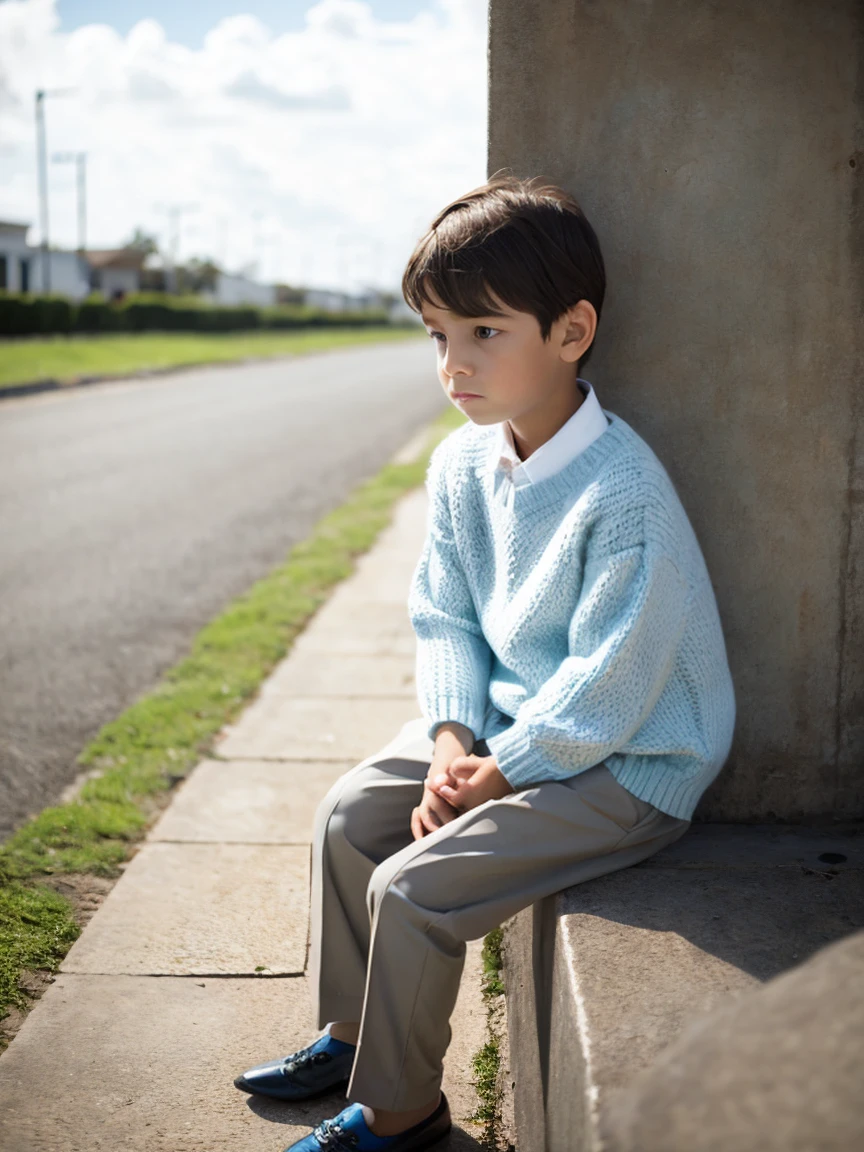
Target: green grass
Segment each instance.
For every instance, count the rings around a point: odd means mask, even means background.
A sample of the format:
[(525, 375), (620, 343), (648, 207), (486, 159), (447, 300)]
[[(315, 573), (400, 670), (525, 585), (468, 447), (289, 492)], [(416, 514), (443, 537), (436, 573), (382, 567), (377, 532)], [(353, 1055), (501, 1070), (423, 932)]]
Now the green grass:
[(493, 1037), (476, 1053), (472, 1061), (475, 1088), (480, 1102), (471, 1119), (486, 1125), (485, 1143), (494, 1147), (494, 1143), (491, 1137), (498, 1119), (499, 1105), (498, 1077), (500, 1065), (500, 1053), (498, 1041)]
[(343, 505), (319, 521), (309, 538), (292, 548), (284, 563), (251, 587), (195, 636), (189, 656), (167, 672), (158, 685), (103, 728), (78, 757), (78, 763), (99, 773), (84, 785), (75, 801), (48, 808), (21, 826), (0, 849), (0, 1020), (13, 1004), (25, 1009), (29, 1000), (20, 979), (29, 970), (55, 971), (79, 932), (71, 904), (44, 884), (45, 876), (80, 873), (115, 877), (152, 819), (154, 796), (171, 788), (211, 751), (214, 736), (225, 724), (234, 720), (335, 585), (351, 573), (356, 557), (368, 550), (390, 519), (395, 500), (423, 482), (431, 448), (465, 418), (450, 407), (431, 429), (426, 452), (414, 464), (385, 466), (375, 477), (358, 487)]
[(506, 992), (501, 975), (503, 962), (502, 948), (503, 940), (503, 929), (499, 926), (485, 936), (481, 956), (483, 969), (482, 976), (482, 994), (487, 1007), (487, 1023), (489, 1038), (472, 1059), (473, 1081), (478, 1098), (478, 1105), (471, 1119), (483, 1126), (480, 1141), (482, 1145), (490, 1149), (498, 1148), (498, 1133), (501, 1121), (501, 1093), (499, 1083), (501, 1061), (500, 1044), (493, 1025), (497, 999)]
[(487, 999), (503, 994), (505, 990), (501, 975), (503, 961), (502, 954), (503, 929), (499, 927), (490, 932), (484, 939), (482, 951), (483, 975), (483, 996)]
[(83, 376), (116, 375), (201, 363), (227, 362), (255, 358), (283, 357), (352, 345), (417, 338), (423, 331), (413, 327), (376, 326), (367, 328), (319, 329), (296, 332), (258, 332), (217, 334), (151, 333), (0, 341), (0, 388), (46, 379), (72, 381)]

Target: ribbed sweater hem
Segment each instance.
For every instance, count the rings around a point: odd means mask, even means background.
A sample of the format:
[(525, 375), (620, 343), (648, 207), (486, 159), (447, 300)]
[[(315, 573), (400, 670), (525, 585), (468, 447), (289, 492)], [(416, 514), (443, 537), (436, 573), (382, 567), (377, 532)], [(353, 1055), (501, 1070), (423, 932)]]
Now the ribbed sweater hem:
[[(662, 756), (634, 756), (606, 764), (620, 785), (635, 796), (665, 813), (680, 819), (690, 820), (697, 804), (703, 793), (719, 772), (719, 767), (709, 766), (697, 775), (682, 779), (669, 770)], [(487, 743), (504, 777), (517, 792), (545, 782), (566, 780), (594, 766), (587, 764), (568, 775), (551, 775), (548, 762), (532, 743), (526, 732), (514, 738), (509, 729), (487, 738)]]

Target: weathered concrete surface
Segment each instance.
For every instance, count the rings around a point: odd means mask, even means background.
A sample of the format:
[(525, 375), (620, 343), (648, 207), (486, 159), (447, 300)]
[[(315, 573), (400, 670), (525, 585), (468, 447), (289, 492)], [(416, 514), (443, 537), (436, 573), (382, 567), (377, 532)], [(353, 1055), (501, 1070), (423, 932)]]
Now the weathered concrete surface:
[(351, 630), (346, 632), (344, 626), (344, 614), (326, 613), (323, 608), (312, 623), (296, 640), (292, 651), (297, 657), (318, 653), (333, 655), (414, 656), (416, 647), (405, 605), (370, 603), (361, 608), (353, 604)]
[(248, 1097), (233, 1087), (234, 1076), (261, 1060), (291, 1052), (315, 1035), (305, 979), (199, 979), (61, 975), (45, 994), (0, 1062), (0, 1146), (6, 1152), (189, 1152), (281, 1150), (344, 1105), (337, 1094), (289, 1106)]
[(352, 760), (356, 763), (390, 741), (405, 722), (419, 715), (416, 699), (405, 697), (344, 697), (338, 698), (289, 697), (262, 693), (234, 726), (225, 726), (225, 738), (215, 745), (220, 757), (231, 759)]
[(410, 656), (393, 656), (343, 655), (336, 659), (326, 654), (306, 654), (284, 662), (261, 690), (261, 695), (306, 696), (328, 697), (333, 696), (387, 696), (408, 697), (416, 701), (415, 660)]
[(146, 838), (150, 841), (214, 842), (257, 844), (309, 844), (315, 811), (322, 797), (339, 776), (355, 765), (353, 761), (312, 762), (300, 761), (208, 761), (201, 762), (178, 790), (171, 804)]
[(147, 843), (130, 862), (123, 875), (63, 961), (61, 971), (68, 973), (164, 975), (206, 975), (253, 974), (261, 968), (272, 974), (300, 974), (305, 969), (308, 928), (309, 850), (307, 845), (186, 844)]
[[(767, 833), (767, 848), (762, 852), (763, 830), (696, 825), (683, 839), (642, 865), (567, 890), (514, 917), (505, 934), (505, 972), (510, 1023), (519, 1152), (575, 1152), (595, 1148), (603, 1119), (616, 1113), (620, 1092), (694, 1021), (725, 1001), (792, 967), (824, 945), (864, 927), (864, 872), (861, 867), (861, 838)], [(847, 862), (819, 863), (817, 855), (829, 851)]]
[[(294, 1051), (315, 1035), (306, 978), (195, 979), (115, 976), (91, 977), (64, 974), (50, 987), (0, 1062), (0, 1147), (5, 1152), (98, 1152), (122, 1148), (126, 1152), (211, 1152), (216, 1149), (249, 1152), (283, 1148), (346, 1105), (340, 1092), (292, 1105), (243, 1095), (232, 1086), (234, 1077), (255, 1063)], [(484, 1040), (485, 1012), (480, 993), (480, 943), (470, 945), (452, 1029), (443, 1085), (455, 1124), (448, 1147), (456, 1152), (479, 1152), (478, 1126), (469, 1119), (478, 1104), (470, 1076), (471, 1059)]]
[(864, 21), (859, 0), (776, 0), (686, 4), (671, 0), (640, 4), (586, 0), (493, 0), (490, 9), (489, 172), (508, 165), (518, 175), (543, 174), (577, 194), (600, 237), (610, 282), (596, 349), (586, 370), (605, 406), (634, 424), (666, 463), (700, 538), (718, 595), (737, 691), (739, 719), (731, 761), (699, 808), (702, 819), (751, 821), (864, 815), (864, 450), (861, 369), (864, 354), (864, 214), (861, 210)]
[(843, 1152), (864, 1146), (864, 1102), (862, 1098), (861, 1039), (864, 1034), (864, 931), (819, 951), (811, 960), (691, 1026), (603, 1112), (604, 1152), (802, 1152)]

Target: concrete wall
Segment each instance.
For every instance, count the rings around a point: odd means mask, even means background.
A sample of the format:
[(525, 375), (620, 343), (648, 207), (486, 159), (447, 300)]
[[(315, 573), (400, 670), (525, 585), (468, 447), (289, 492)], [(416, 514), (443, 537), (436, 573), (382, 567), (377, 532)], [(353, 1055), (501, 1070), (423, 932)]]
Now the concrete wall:
[(665, 461), (695, 525), (716, 586), (737, 689), (740, 721), (730, 762), (699, 808), (699, 817), (731, 821), (864, 815), (864, 468), (861, 437), (864, 223), (861, 201), (864, 8), (858, 0), (604, 0), (491, 1), (489, 172), (508, 165), (519, 175), (544, 174), (575, 192), (598, 232), (607, 264), (609, 291), (593, 359), (586, 371), (606, 406), (633, 423)]

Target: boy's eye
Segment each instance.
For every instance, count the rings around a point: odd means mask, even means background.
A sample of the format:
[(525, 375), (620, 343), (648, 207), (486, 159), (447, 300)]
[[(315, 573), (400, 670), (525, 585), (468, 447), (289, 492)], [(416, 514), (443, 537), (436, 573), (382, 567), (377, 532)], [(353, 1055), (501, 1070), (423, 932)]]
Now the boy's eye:
[[(489, 326), (477, 326), (475, 329), (475, 335), (481, 340), (488, 340), (501, 331)], [(447, 338), (445, 334), (434, 330), (427, 330), (429, 335), (432, 340), (440, 343), (445, 343)]]

